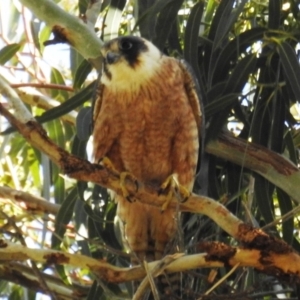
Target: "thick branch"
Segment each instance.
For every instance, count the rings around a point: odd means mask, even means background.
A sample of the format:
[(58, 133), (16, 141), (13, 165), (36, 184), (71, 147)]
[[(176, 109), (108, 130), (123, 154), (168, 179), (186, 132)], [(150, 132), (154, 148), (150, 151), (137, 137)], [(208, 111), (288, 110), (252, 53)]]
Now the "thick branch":
[[(85, 160), (70, 154), (63, 149), (59, 147), (52, 141), (49, 138), (41, 125), (34, 121), (30, 121), (25, 124), (19, 121), (2, 106), (0, 104), (0, 113), (4, 115), (12, 125), (16, 127), (19, 131), (29, 143), (50, 157), (50, 159), (60, 167), (64, 173), (77, 180), (93, 182), (120, 193), (122, 192), (120, 185), (120, 178), (118, 174), (106, 169), (102, 165), (92, 164)], [(181, 210), (204, 214), (211, 218), (221, 227), (231, 235), (236, 238), (240, 238), (239, 227), (243, 223), (232, 214), (221, 204), (209, 198), (195, 195), (192, 195), (185, 203), (179, 203), (177, 197), (174, 195), (170, 206), (177, 207)], [(139, 183), (139, 188), (136, 192), (136, 184), (129, 178), (127, 178), (126, 185), (127, 190), (132, 194), (132, 198), (145, 203), (161, 207), (165, 200), (163, 195), (158, 197), (158, 191), (156, 187)]]
[[(270, 237), (259, 229), (255, 229), (244, 224), (227, 210), (224, 206), (210, 198), (194, 195), (190, 196), (188, 200), (183, 203), (179, 203), (175, 194), (169, 206), (177, 207), (182, 211), (187, 211), (204, 214), (211, 218), (222, 228), (250, 249), (240, 252), (236, 251), (236, 254), (251, 251), (256, 253), (263, 259), (262, 255), (267, 256), (267, 262), (272, 262), (269, 266), (275, 264), (276, 268), (291, 275), (300, 274), (300, 265), (297, 263), (300, 259), (299, 255), (294, 252), (290, 247), (281, 240)], [(0, 104), (0, 113), (6, 117), (12, 125), (16, 127), (19, 131), (29, 143), (43, 152), (67, 174), (71, 177), (83, 181), (90, 181), (111, 189), (121, 194), (120, 179), (119, 174), (107, 169), (100, 165), (92, 164), (85, 160), (70, 154), (50, 140), (42, 126), (33, 120), (25, 122), (20, 121)], [(125, 183), (128, 191), (132, 194), (132, 198), (147, 204), (161, 207), (165, 200), (165, 195), (158, 195), (157, 187), (139, 183), (138, 191), (136, 191), (136, 183), (131, 180), (128, 176)], [(247, 256), (247, 263), (242, 260), (234, 261), (234, 265), (239, 262), (243, 265), (248, 263), (252, 266), (264, 271), (263, 261), (250, 260)], [(139, 269), (130, 269), (126, 275), (126, 280), (134, 280), (141, 277), (144, 271)], [(113, 270), (105, 265), (106, 271), (101, 270), (101, 276), (105, 279), (110, 281), (110, 273)], [(124, 275), (119, 268), (113, 269), (114, 277), (120, 278)], [(86, 263), (84, 267), (90, 267), (96, 273), (98, 268), (104, 266)], [(184, 258), (188, 261), (184, 261), (177, 271), (181, 271), (190, 260), (190, 258)], [(166, 270), (174, 271), (172, 263)], [(194, 260), (192, 268), (201, 266), (194, 263), (198, 262)], [(297, 173), (298, 171), (292, 167), (293, 172)], [(55, 256), (55, 263), (60, 263)], [(283, 264), (289, 265), (288, 270)], [(291, 165), (286, 160), (286, 166)], [(212, 265), (219, 266), (219, 264), (215, 265), (215, 260)], [(52, 258), (51, 253), (49, 253), (51, 260)], [(125, 280), (123, 277), (120, 282)], [(61, 261), (64, 262), (64, 256)], [(275, 159), (272, 163), (276, 163)], [(201, 259), (198, 255), (197, 259)]]
[(94, 62), (98, 60), (101, 54), (99, 49), (103, 46), (101, 40), (97, 37), (96, 33), (87, 26), (82, 20), (77, 17), (71, 15), (58, 6), (54, 1), (50, 0), (20, 0), (21, 3), (28, 8), (41, 20), (45, 21), (48, 26), (57, 30), (59, 30), (61, 35), (78, 51), (87, 59), (92, 59)]
[[(92, 164), (85, 160), (70, 154), (63, 149), (57, 146), (47, 135), (41, 125), (34, 121), (30, 121), (25, 124), (19, 121), (2, 106), (0, 104), (0, 113), (6, 117), (13, 126), (15, 126), (28, 142), (46, 154), (55, 163), (62, 169), (63, 173), (67, 174), (71, 177), (83, 181), (90, 181), (115, 191), (118, 193), (122, 193), (119, 174), (107, 169), (100, 165), (96, 164)], [(224, 230), (236, 239), (245, 243), (250, 243), (260, 235), (264, 238), (268, 236), (261, 231), (253, 229), (242, 224), (244, 223), (232, 214), (221, 204), (210, 198), (193, 194), (185, 203), (179, 203), (175, 194), (169, 206), (177, 207), (182, 211), (186, 211), (203, 214), (209, 217)], [(158, 196), (158, 191), (156, 187), (139, 183), (138, 191), (136, 191), (136, 184), (131, 178), (127, 178), (126, 183), (126, 188), (132, 195), (132, 199), (148, 204), (161, 207), (165, 200), (163, 195)]]
[[(280, 277), (298, 282), (300, 282), (299, 271), (300, 273), (300, 257), (288, 247), (283, 247), (277, 252), (253, 249), (241, 249), (214, 242), (206, 242), (198, 247), (207, 251), (207, 253), (172, 257), (171, 258), (172, 262), (164, 269), (167, 273), (180, 272), (197, 268), (205, 268), (230, 266), (232, 267), (237, 264), (241, 267), (253, 267), (260, 271)], [(0, 254), (2, 262), (24, 261), (28, 259), (47, 264), (52, 264), (69, 265), (84, 269), (88, 269), (96, 274), (100, 278), (106, 281), (118, 283), (141, 279), (148, 275), (143, 267), (123, 268), (116, 267), (104, 261), (100, 261), (89, 257), (77, 254), (72, 254), (59, 251), (29, 248), (2, 240), (0, 240)], [(159, 266), (164, 262), (160, 261), (156, 261), (148, 264), (149, 273), (160, 267)], [(159, 273), (154, 272), (153, 276), (159, 275)], [(270, 242), (269, 247), (275, 247)]]
[[(30, 89), (17, 89), (16, 91), (23, 102), (31, 106), (36, 106), (45, 110), (49, 110), (53, 108), (58, 106), (60, 103), (59, 102), (44, 95), (38, 92), (37, 90)], [(76, 121), (77, 112), (73, 111), (72, 111), (60, 117), (61, 120), (70, 124), (75, 125)]]
[[(32, 271), (32, 269), (22, 264), (11, 262), (11, 263), (0, 264), (0, 279), (6, 281), (12, 282), (20, 286), (20, 285), (34, 291), (43, 293), (48, 295), (48, 291), (42, 288), (36, 276)], [(72, 286), (68, 286), (60, 279), (49, 274), (43, 273), (43, 277), (52, 293), (59, 299), (64, 300), (72, 300), (85, 299), (88, 293), (90, 287), (89, 285), (81, 286), (77, 284), (73, 284)]]
[(217, 138), (219, 139), (209, 142), (206, 148), (206, 152), (230, 161), (243, 167), (251, 169), (282, 189), (296, 201), (300, 204), (300, 194), (299, 189), (300, 173), (297, 167), (291, 162), (282, 156), (262, 146), (244, 141), (244, 140), (234, 137), (228, 134), (222, 134)]
[(9, 199), (18, 202), (22, 202), (26, 204), (26, 208), (29, 210), (34, 211), (41, 211), (45, 213), (50, 213), (56, 215), (60, 207), (60, 205), (52, 203), (43, 198), (31, 195), (31, 194), (21, 191), (16, 190), (6, 187), (0, 186), (0, 197), (3, 198)]

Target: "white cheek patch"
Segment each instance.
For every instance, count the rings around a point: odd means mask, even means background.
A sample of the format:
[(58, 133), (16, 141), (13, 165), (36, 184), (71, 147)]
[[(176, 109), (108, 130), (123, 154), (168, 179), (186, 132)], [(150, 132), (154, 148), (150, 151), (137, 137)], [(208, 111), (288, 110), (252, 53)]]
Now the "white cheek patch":
[(140, 86), (144, 84), (152, 78), (161, 66), (162, 53), (151, 43), (145, 40), (148, 50), (139, 54), (138, 61), (134, 67), (130, 66), (127, 61), (123, 58), (114, 64), (106, 66), (111, 74), (111, 80), (104, 72), (101, 78), (101, 82), (105, 85), (116, 90), (122, 90), (127, 89), (134, 90), (139, 89)]

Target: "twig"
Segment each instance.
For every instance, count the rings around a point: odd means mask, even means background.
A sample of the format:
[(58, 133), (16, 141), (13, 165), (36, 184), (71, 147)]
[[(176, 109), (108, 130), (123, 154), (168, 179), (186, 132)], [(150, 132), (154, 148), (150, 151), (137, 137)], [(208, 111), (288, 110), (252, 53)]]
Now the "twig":
[(60, 207), (60, 205), (52, 203), (43, 198), (31, 195), (31, 194), (21, 191), (12, 189), (8, 187), (6, 187), (0, 186), (0, 197), (9, 199), (18, 202), (22, 202), (26, 203), (27, 208), (31, 210), (37, 210), (42, 211), (45, 213), (50, 213), (56, 215)]
[[(186, 211), (205, 214), (209, 217), (224, 230), (239, 241), (244, 243), (245, 247), (249, 246), (255, 253), (255, 263), (248, 256), (248, 261), (254, 263), (253, 266), (265, 272), (269, 272), (271, 266), (276, 266), (277, 274), (272, 274), (279, 276), (283, 274), (291, 276), (300, 279), (300, 256), (289, 246), (281, 240), (274, 237), (269, 236), (260, 229), (256, 229), (245, 224), (235, 216), (228, 211), (223, 205), (212, 199), (194, 194), (193, 194), (183, 203), (178, 203), (177, 199), (177, 195), (173, 195), (172, 200), (169, 205), (182, 211)], [(34, 120), (22, 103), (20, 99), (13, 94), (14, 98), (11, 99), (15, 109), (16, 115), (11, 114), (4, 106), (0, 104), (0, 113), (7, 118), (10, 123), (16, 128), (30, 144), (46, 154), (56, 164), (61, 168), (62, 172), (77, 180), (94, 182), (104, 187), (112, 189), (118, 193), (122, 193), (122, 189), (120, 185), (120, 174), (117, 173), (97, 164), (92, 164), (85, 160), (71, 154), (56, 145), (47, 135), (43, 127)], [(133, 199), (160, 208), (165, 201), (165, 195), (158, 195), (158, 187), (146, 184), (139, 183), (139, 190), (136, 192), (136, 183), (131, 178), (127, 177), (125, 183), (127, 191), (131, 194)], [(297, 168), (290, 164), (285, 160), (278, 159), (281, 167), (284, 162), (286, 167), (283, 172), (289, 172), (289, 180), (293, 175), (295, 179), (300, 178), (300, 173)], [(230, 255), (225, 258), (229, 265), (233, 265), (238, 262), (229, 261), (236, 255), (235, 249), (220, 243), (215, 245), (228, 251)], [(0, 80), (0, 92), (3, 87), (9, 95), (12, 89), (5, 82)], [(276, 165), (276, 156), (273, 152), (273, 156), (268, 158), (267, 162), (273, 166)], [(265, 260), (263, 255), (267, 252), (269, 260)], [(262, 147), (259, 147), (257, 151), (262, 152)], [(253, 145), (247, 149), (254, 148), (257, 150)], [(238, 141), (240, 148), (242, 142)], [(254, 255), (251, 251), (249, 255)], [(25, 114), (20, 115), (21, 111)]]
[[(43, 289), (55, 300), (57, 299), (55, 294), (50, 290), (47, 284), (39, 270), (34, 259), (30, 259), (31, 266), (33, 270), (34, 273), (38, 279), (42, 288)], [(21, 230), (16, 224), (13, 219), (4, 212), (2, 211), (0, 211), (0, 215), (1, 215), (12, 225), (16, 232), (16, 236), (17, 236), (19, 241), (21, 242), (22, 246), (27, 247), (25, 240), (23, 237), (23, 234)]]
[(74, 92), (74, 88), (69, 86), (57, 84), (36, 83), (35, 83), (20, 83), (16, 84), (11, 84), (9, 85), (13, 88), (27, 87), (31, 87), (45, 89), (46, 89), (65, 90), (70, 92)]
[[(209, 289), (204, 293), (204, 295), (208, 295), (209, 294), (217, 287), (229, 277), (240, 265), (240, 263), (237, 263), (230, 271), (219, 280)], [(202, 300), (202, 296), (201, 298), (198, 299), (201, 300)]]

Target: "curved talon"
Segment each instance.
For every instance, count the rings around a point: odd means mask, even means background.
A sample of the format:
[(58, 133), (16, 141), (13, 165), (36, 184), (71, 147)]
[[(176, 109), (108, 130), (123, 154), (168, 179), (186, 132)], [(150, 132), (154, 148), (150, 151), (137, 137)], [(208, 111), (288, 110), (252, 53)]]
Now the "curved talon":
[(182, 185), (179, 184), (177, 179), (177, 175), (176, 174), (172, 174), (163, 182), (159, 189), (158, 194), (161, 195), (164, 191), (168, 191), (166, 198), (166, 200), (163, 204), (161, 208), (161, 212), (163, 212), (167, 208), (171, 201), (173, 197), (174, 192), (175, 192), (180, 195), (180, 199), (182, 203), (186, 201), (189, 197), (191, 193), (190, 193), (188, 189)]
[(115, 173), (119, 173), (119, 172), (115, 167), (112, 162), (108, 157), (105, 156), (98, 162), (110, 171)]
[(131, 203), (135, 201), (131, 199), (130, 194), (127, 189), (126, 186), (126, 178), (129, 177), (132, 179), (136, 186), (136, 193), (138, 190), (138, 182), (134, 175), (129, 172), (121, 172), (120, 175), (120, 185), (122, 192), (124, 198)]
[(186, 202), (191, 195), (191, 193), (188, 189), (181, 185), (178, 185), (176, 188), (176, 190), (179, 194), (181, 197), (180, 202), (182, 203)]
[(126, 178), (129, 177), (130, 177), (135, 184), (136, 186), (136, 192), (137, 192), (139, 187), (138, 182), (134, 175), (129, 172), (123, 171), (125, 172), (119, 172), (115, 167), (112, 162), (109, 158), (105, 156), (100, 161), (101, 164), (110, 171), (115, 173), (120, 174), (120, 187), (122, 191), (123, 197), (130, 202), (134, 202), (135, 201), (131, 199), (130, 194), (127, 189), (126, 186)]

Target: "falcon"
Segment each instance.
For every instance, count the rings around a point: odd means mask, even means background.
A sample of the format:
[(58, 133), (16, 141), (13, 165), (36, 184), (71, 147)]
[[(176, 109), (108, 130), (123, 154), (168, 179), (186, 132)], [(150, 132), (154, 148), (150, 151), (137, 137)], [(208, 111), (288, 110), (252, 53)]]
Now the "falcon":
[[(184, 62), (165, 55), (155, 46), (150, 42), (140, 37), (127, 36), (114, 39), (106, 43), (102, 48), (103, 62), (103, 70), (93, 113), (94, 126), (93, 133), (93, 148), (95, 160), (100, 163), (105, 157), (110, 161), (115, 169), (121, 173), (128, 173), (141, 182), (151, 184), (158, 188), (165, 187), (167, 182), (172, 178), (177, 181), (179, 186), (191, 192), (193, 187), (198, 157), (200, 130), (202, 122), (202, 114), (196, 90), (196, 83), (187, 66)], [(117, 203), (117, 216), (120, 220), (123, 243), (135, 254), (136, 262), (161, 259), (168, 244), (174, 238), (179, 228), (178, 213), (176, 209), (167, 206), (163, 212), (157, 207), (145, 204), (138, 201), (130, 203), (122, 193), (114, 196)]]

